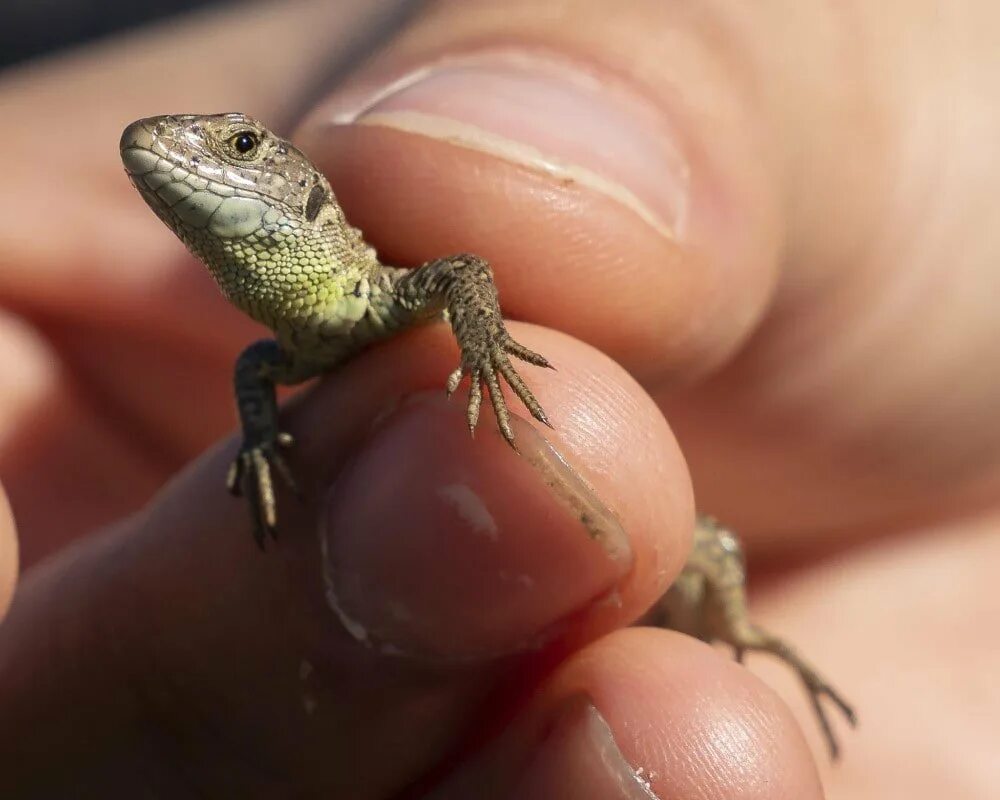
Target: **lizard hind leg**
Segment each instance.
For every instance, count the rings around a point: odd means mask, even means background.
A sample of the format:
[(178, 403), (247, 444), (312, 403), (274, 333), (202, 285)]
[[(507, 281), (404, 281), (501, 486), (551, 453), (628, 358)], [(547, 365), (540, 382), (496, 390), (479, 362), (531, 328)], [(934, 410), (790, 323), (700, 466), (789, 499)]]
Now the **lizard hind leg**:
[(825, 696), (837, 706), (851, 727), (857, 726), (857, 716), (851, 705), (806, 661), (791, 647), (781, 639), (754, 625), (748, 624), (733, 628), (726, 639), (738, 653), (754, 650), (770, 653), (788, 664), (798, 675), (807, 693), (813, 710), (827, 743), (831, 758), (835, 761), (839, 756), (839, 745), (821, 700)]
[(692, 551), (680, 577), (659, 602), (654, 612), (655, 624), (676, 629), (706, 641), (721, 641), (731, 646), (739, 662), (747, 651), (767, 652), (782, 660), (797, 673), (806, 690), (833, 760), (839, 757), (839, 745), (820, 698), (826, 697), (838, 708), (852, 727), (856, 726), (857, 718), (853, 709), (825, 679), (786, 642), (753, 623), (749, 616), (746, 594), (746, 573), (741, 546), (735, 534), (707, 517), (698, 517)]

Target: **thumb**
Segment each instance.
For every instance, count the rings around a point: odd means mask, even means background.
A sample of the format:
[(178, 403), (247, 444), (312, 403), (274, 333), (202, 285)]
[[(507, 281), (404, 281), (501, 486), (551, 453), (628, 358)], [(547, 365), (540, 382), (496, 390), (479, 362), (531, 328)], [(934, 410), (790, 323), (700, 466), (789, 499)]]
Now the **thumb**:
[[(999, 372), (982, 368), (997, 352), (995, 247), (980, 234), (995, 225), (995, 205), (982, 190), (987, 163), (970, 155), (989, 151), (1000, 120), (981, 100), (992, 92), (992, 14), (971, 3), (906, 10), (897, 4), (780, 3), (536, 2), (435, 2), (427, 15), (304, 121), (300, 139), (325, 167), (349, 215), (389, 258), (410, 262), (469, 249), (493, 261), (507, 313), (569, 332), (607, 352), (640, 379), (667, 410), (690, 462), (700, 501), (760, 546), (786, 548), (889, 529), (919, 513), (954, 513), (996, 497), (1000, 428), (991, 424), (1000, 390)], [(947, 335), (926, 336), (928, 320)], [(959, 132), (966, 147), (944, 147)], [(947, 191), (928, 191), (947, 175)]]
[(607, 352), (650, 386), (700, 374), (732, 355), (760, 319), (777, 279), (778, 195), (771, 170), (767, 126), (743, 92), (721, 70), (720, 58), (678, 22), (677, 5), (651, 2), (624, 4), (578, 0), (547, 5), (545, 14), (530, 0), (508, 4), (437, 2), (426, 15), (305, 119), (298, 134), (305, 150), (321, 162), (353, 223), (363, 229), (387, 258), (411, 262), (466, 249), (483, 254), (497, 267), (506, 313), (569, 332)]

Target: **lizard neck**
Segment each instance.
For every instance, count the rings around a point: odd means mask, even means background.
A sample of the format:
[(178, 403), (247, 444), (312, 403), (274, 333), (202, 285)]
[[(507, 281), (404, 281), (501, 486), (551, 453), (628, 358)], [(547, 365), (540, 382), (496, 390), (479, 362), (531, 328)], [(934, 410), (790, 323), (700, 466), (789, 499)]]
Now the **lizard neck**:
[(374, 250), (364, 242), (357, 231), (345, 224), (312, 225), (293, 218), (279, 216), (258, 226), (246, 236), (205, 236), (205, 230), (178, 231), (190, 250), (205, 263), (224, 295), (235, 305), (257, 321), (276, 331), (296, 327), (301, 323), (338, 307), (364, 282), (374, 277), (380, 266)]

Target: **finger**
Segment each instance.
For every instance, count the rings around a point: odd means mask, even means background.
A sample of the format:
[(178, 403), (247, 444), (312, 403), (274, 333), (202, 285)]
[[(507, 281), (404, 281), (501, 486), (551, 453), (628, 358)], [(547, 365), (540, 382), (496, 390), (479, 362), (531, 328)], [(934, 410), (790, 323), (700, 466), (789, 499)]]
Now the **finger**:
[(61, 367), (48, 338), (16, 315), (0, 311), (0, 460), (0, 475), (12, 507), (16, 509), (20, 559), (25, 568), (62, 546), (70, 537), (92, 530), (135, 509), (138, 498), (150, 496), (171, 472), (160, 458), (137, 452), (135, 431), (112, 425), (99, 399), (88, 397), (76, 377)]
[(17, 580), (18, 568), (18, 545), (15, 522), (5, 492), (0, 485), (0, 620), (2, 620), (9, 606)]
[[(716, 55), (689, 43), (661, 59), (664, 31), (677, 31), (678, 11), (670, 4), (643, 2), (620, 7), (580, 0), (561, 6), (559, 14), (539, 15), (534, 3), (518, 1), (499, 14), (490, 2), (440, 3), (359, 75), (311, 113), (300, 130), (300, 142), (326, 168), (351, 219), (370, 235), (387, 257), (412, 261), (417, 253), (478, 252), (494, 263), (504, 308), (510, 314), (569, 331), (607, 351), (645, 379), (699, 373), (729, 354), (759, 319), (776, 277), (777, 201), (762, 154), (771, 151), (756, 108), (717, 75)], [(397, 172), (402, 190), (393, 198), (388, 178)], [(675, 85), (685, 86), (683, 98), (670, 95)]]
[[(895, 4), (868, 5), (856, 16), (837, 4), (806, 2), (790, 18), (785, 4), (693, 4), (569, 0), (544, 15), (528, 0), (498, 6), (484, 1), (441, 3), (309, 116), (301, 132), (301, 145), (321, 158), (351, 219), (392, 259), (412, 264), (443, 252), (474, 251), (492, 260), (505, 308), (515, 316), (566, 330), (610, 353), (656, 392), (679, 428), (704, 502), (747, 535), (775, 546), (794, 547), (798, 535), (844, 541), (844, 530), (883, 530), (915, 509), (939, 512), (945, 483), (950, 510), (995, 497), (1000, 467), (1000, 428), (992, 411), (1000, 400), (1000, 371), (966, 380), (1000, 357), (993, 302), (1000, 248), (985, 247), (953, 277), (955, 241), (972, 241), (995, 224), (995, 203), (979, 202), (974, 224), (944, 202), (916, 226), (904, 223), (915, 208), (896, 193), (898, 153), (914, 151), (923, 166), (911, 185), (934, 185), (944, 155), (913, 141), (915, 127), (900, 122), (928, 113), (924, 98), (941, 77), (929, 52), (956, 51), (941, 99), (966, 90), (969, 73), (985, 97), (994, 73), (981, 67), (988, 37), (969, 36), (967, 54), (942, 32), (967, 29), (972, 14), (942, 28), (933, 12), (906, 15), (915, 37), (886, 37), (900, 22)], [(1000, 115), (969, 104), (978, 152), (998, 136)], [(970, 162), (956, 157), (954, 197), (981, 183)], [(676, 393), (677, 384), (725, 363), (730, 367), (695, 390)], [(925, 320), (939, 320), (950, 334), (935, 343), (928, 362)], [(933, 115), (935, 127), (955, 119), (946, 112)], [(927, 141), (950, 141), (951, 132), (941, 129)], [(913, 233), (934, 230), (932, 243)]]
[(696, 376), (731, 357), (761, 319), (776, 286), (781, 202), (774, 180), (771, 140), (758, 103), (724, 69), (702, 30), (672, 4), (647, 2), (619, 5), (579, 1), (561, 5), (559, 14), (538, 15), (534, 4), (519, 1), (498, 14), (489, 2), (439, 4), (363, 71), (310, 114), (296, 136), (299, 143), (326, 170), (347, 213), (390, 261), (416, 263), (439, 253), (472, 251), (491, 259), (505, 313), (568, 331), (606, 351), (651, 387)]
[(687, 637), (651, 629), (633, 629), (609, 635), (576, 654), (551, 677), (502, 736), (453, 771), (430, 795), (433, 800), (448, 800), (473, 797), (477, 786), (495, 786), (495, 797), (591, 800), (645, 800), (650, 797), (733, 800), (766, 797), (770, 800), (806, 800), (823, 796), (812, 757), (794, 720), (779, 699), (761, 682), (717, 652)]
[[(484, 701), (499, 680), (525, 671), (538, 654), (573, 648), (640, 615), (681, 567), (693, 513), (682, 461), (655, 407), (613, 362), (563, 336), (535, 328), (518, 331), (560, 365), (559, 374), (539, 370), (532, 381), (542, 402), (561, 420), (552, 451), (521, 418), (513, 418), (523, 457), (515, 456), (495, 431), (468, 439), (462, 408), (440, 396), (440, 384), (454, 360), (454, 344), (441, 326), (390, 343), (331, 376), (284, 416), (299, 443), (291, 458), (307, 497), (301, 504), (278, 495), (279, 541), (261, 556), (252, 543), (243, 505), (226, 496), (221, 482), (235, 445), (227, 443), (187, 470), (141, 516), (34, 572), (0, 635), (5, 680), (0, 688), (0, 748), (16, 766), (0, 779), (20, 786), (52, 775), (39, 762), (57, 757), (77, 786), (93, 784), (109, 771), (121, 782), (178, 772), (208, 795), (272, 796), (316, 793), (360, 798), (390, 795), (437, 765), (485, 712)], [(171, 748), (144, 750), (136, 725), (155, 737), (169, 733)], [(622, 447), (634, 453), (628, 467), (613, 466)]]

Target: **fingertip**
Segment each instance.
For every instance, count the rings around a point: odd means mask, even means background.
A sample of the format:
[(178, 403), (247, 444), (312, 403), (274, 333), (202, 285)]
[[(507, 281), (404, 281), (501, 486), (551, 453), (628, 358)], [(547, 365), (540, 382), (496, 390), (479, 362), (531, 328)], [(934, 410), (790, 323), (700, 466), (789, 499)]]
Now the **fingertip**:
[(795, 719), (777, 695), (749, 672), (710, 647), (675, 632), (634, 627), (617, 632), (597, 642), (568, 661), (545, 690), (554, 697), (587, 694), (606, 719), (623, 754), (634, 767), (642, 767), (657, 797), (792, 800), (823, 797), (816, 765)]
[[(574, 612), (571, 624), (563, 625), (565, 636), (578, 644), (637, 618), (668, 585), (684, 563), (694, 519), (692, 491), (682, 456), (660, 412), (631, 376), (609, 358), (569, 336), (541, 328), (517, 325), (532, 346), (564, 366), (558, 375), (544, 370), (532, 375), (532, 387), (556, 428), (545, 438), (524, 419), (513, 417), (519, 460), (491, 419), (483, 420), (472, 442), (466, 430), (464, 409), (440, 397), (439, 386), (450, 372), (454, 345), (444, 325), (414, 331), (345, 366), (295, 411), (294, 427), (311, 432), (298, 456), (312, 462), (321, 457), (332, 414), (356, 435), (349, 471), (336, 479), (337, 500), (328, 501), (337, 514), (323, 524), (339, 535), (329, 540), (338, 586), (371, 586), (339, 599), (347, 606), (362, 606), (372, 598), (383, 610), (351, 611), (371, 634), (381, 630), (392, 646), (432, 652), (436, 644), (395, 631), (395, 614), (407, 607), (406, 616), (441, 622), (446, 631), (433, 633), (436, 642), (458, 642), (481, 655), (509, 642), (536, 640), (517, 614), (538, 611), (560, 586), (569, 591), (555, 617)], [(630, 551), (628, 564), (607, 582), (587, 583), (599, 559), (585, 555), (594, 536), (606, 546), (621, 539)], [(346, 422), (357, 415), (377, 418), (374, 429)], [(416, 593), (392, 598), (395, 587), (406, 585)], [(489, 603), (482, 596), (491, 585), (498, 592)], [(481, 595), (465, 604), (457, 599), (471, 593)], [(409, 400), (395, 400), (402, 385)], [(515, 410), (519, 401), (512, 396), (506, 399)]]
[(471, 797), (476, 786), (497, 784), (515, 789), (502, 796), (560, 800), (637, 800), (650, 797), (678, 800), (821, 800), (823, 794), (813, 759), (791, 715), (772, 692), (748, 672), (704, 644), (670, 631), (631, 627), (606, 636), (573, 655), (554, 672), (502, 734), (451, 772), (431, 796), (436, 800)]

